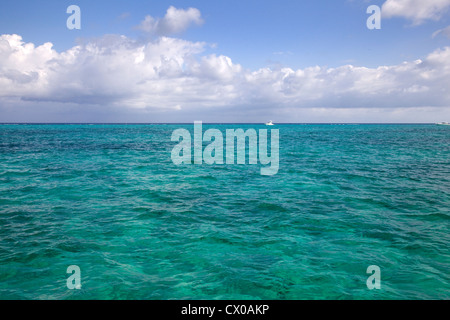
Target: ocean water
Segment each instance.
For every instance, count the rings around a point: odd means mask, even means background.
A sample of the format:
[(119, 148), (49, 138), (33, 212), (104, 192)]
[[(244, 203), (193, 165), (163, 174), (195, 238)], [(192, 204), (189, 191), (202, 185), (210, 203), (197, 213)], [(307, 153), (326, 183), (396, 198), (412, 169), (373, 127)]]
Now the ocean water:
[[(450, 299), (450, 127), (429, 125), (282, 125), (270, 128), (280, 130), (280, 167), (277, 176), (261, 176), (260, 165), (173, 165), (170, 154), (175, 143), (170, 141), (173, 130), (180, 128), (193, 129), (193, 125), (0, 125), (0, 299)], [(381, 290), (369, 290), (366, 285), (367, 267), (378, 265), (381, 271)], [(81, 268), (81, 290), (69, 290), (66, 285), (70, 264)], [(204, 129), (262, 129), (267, 127), (255, 125), (204, 125)]]

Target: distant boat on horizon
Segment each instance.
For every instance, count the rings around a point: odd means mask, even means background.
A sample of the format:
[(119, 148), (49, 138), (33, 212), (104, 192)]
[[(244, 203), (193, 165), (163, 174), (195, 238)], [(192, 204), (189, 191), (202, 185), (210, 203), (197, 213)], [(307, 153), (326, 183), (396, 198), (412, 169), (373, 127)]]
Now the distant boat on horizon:
[(450, 125), (450, 123), (446, 122), (439, 122), (441, 123), (436, 123), (436, 125)]
[(271, 120), (265, 124), (268, 126), (274, 126), (273, 121)]

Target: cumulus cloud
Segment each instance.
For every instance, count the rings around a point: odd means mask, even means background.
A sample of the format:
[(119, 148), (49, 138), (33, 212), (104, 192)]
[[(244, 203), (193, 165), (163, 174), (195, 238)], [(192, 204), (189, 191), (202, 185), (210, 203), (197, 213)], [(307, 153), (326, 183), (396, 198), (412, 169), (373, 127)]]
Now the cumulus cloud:
[(410, 108), (443, 108), (449, 111), (450, 101), (450, 46), (432, 52), (422, 60), (405, 62), (398, 65), (370, 68), (347, 65), (335, 68), (317, 66), (295, 70), (290, 68), (247, 70), (227, 56), (203, 54), (206, 44), (167, 37), (162, 37), (143, 43), (123, 36), (111, 35), (89, 41), (62, 52), (57, 52), (49, 42), (39, 46), (24, 42), (20, 35), (0, 35), (0, 107), (20, 102), (53, 104), (57, 103), (81, 107), (96, 105), (125, 113), (132, 110), (169, 110), (176, 112), (195, 110), (200, 113), (213, 110), (218, 114), (223, 110), (234, 110), (235, 114), (269, 112), (273, 110), (280, 114), (286, 114), (287, 122), (295, 110), (307, 109), (316, 110), (338, 110), (388, 108), (406, 110)]
[(203, 23), (200, 12), (197, 8), (179, 9), (172, 6), (168, 8), (165, 16), (162, 18), (155, 18), (149, 15), (147, 15), (143, 21), (137, 26), (137, 28), (147, 33), (161, 36), (165, 36), (182, 32), (188, 28), (191, 24), (200, 25)]
[(382, 14), (384, 18), (397, 17), (402, 17), (413, 21), (413, 24), (417, 25), (422, 23), (427, 20), (439, 20), (450, 6), (450, 0), (387, 0), (382, 7)]

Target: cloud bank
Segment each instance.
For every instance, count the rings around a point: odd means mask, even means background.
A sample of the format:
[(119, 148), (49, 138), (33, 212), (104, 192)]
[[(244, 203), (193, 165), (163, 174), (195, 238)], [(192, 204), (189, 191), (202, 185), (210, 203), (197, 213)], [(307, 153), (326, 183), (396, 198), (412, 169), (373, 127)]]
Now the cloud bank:
[(417, 25), (422, 23), (427, 20), (439, 20), (448, 9), (450, 6), (450, 0), (387, 0), (382, 7), (382, 14), (384, 18), (397, 17), (402, 17), (413, 21), (413, 24)]
[(337, 68), (315, 67), (295, 70), (288, 68), (273, 69), (265, 68), (254, 71), (247, 70), (228, 57), (221, 55), (201, 55), (207, 44), (166, 37), (145, 43), (141, 43), (123, 36), (110, 35), (72, 48), (63, 52), (54, 51), (50, 42), (39, 46), (26, 42), (18, 35), (1, 35), (0, 40), (0, 99), (12, 97), (27, 101), (38, 101), (119, 106), (125, 108), (151, 108), (178, 109), (194, 107), (208, 108), (230, 106), (274, 106), (294, 108), (312, 108), (407, 107), (450, 107), (450, 46), (430, 53), (424, 60), (405, 62), (399, 65), (370, 68), (345, 65)]

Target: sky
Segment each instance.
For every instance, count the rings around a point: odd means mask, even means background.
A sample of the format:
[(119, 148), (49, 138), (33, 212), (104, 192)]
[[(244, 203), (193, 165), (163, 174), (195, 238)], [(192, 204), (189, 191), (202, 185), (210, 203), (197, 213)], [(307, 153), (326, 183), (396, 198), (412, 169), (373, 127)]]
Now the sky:
[[(135, 123), (189, 123), (196, 121), (223, 123), (262, 123), (271, 119), (276, 123), (427, 123), (450, 121), (450, 0), (302, 0), (255, 1), (251, 0), (116, 1), (60, 0), (1, 0), (0, 5), (0, 122)], [(366, 22), (371, 15), (366, 12), (371, 4), (381, 7), (381, 29), (368, 30)], [(80, 30), (67, 28), (67, 7), (77, 5), (81, 10)]]

